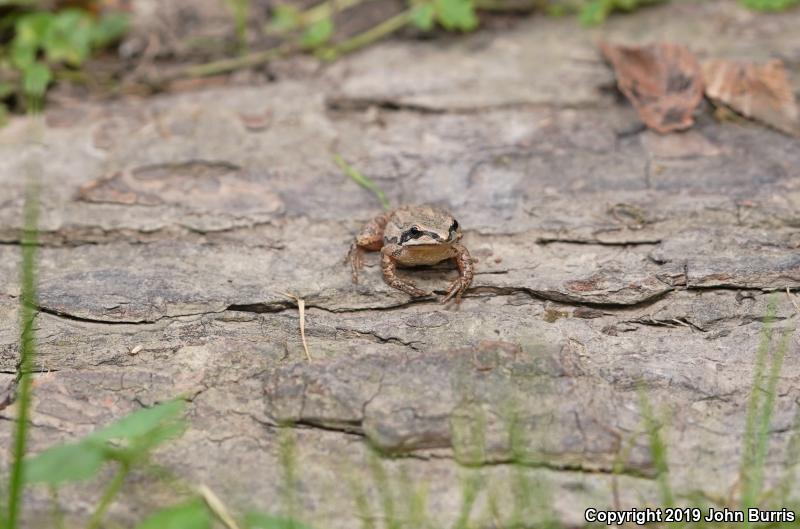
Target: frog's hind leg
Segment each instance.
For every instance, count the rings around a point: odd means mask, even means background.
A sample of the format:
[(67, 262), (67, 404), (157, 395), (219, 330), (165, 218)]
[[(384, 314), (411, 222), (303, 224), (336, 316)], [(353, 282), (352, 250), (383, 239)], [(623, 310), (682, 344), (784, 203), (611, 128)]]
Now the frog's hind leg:
[(460, 303), (462, 295), (472, 282), (474, 275), (473, 261), (467, 249), (461, 244), (453, 244), (456, 254), (453, 258), (458, 266), (459, 274), (459, 278), (454, 281), (448, 289), (447, 293), (441, 303), (445, 303), (454, 297), (457, 304)]
[(370, 220), (361, 230), (351, 245), (345, 260), (351, 264), (351, 275), (353, 283), (358, 283), (358, 271), (363, 268), (363, 255), (364, 251), (380, 251), (383, 245), (383, 236), (384, 230), (391, 213), (385, 213)]
[(384, 279), (387, 284), (392, 287), (400, 290), (414, 297), (422, 297), (430, 295), (430, 293), (420, 289), (413, 283), (409, 281), (401, 279), (396, 275), (396, 264), (392, 255), (399, 247), (395, 245), (389, 245), (383, 247), (381, 251), (382, 255), (381, 265)]

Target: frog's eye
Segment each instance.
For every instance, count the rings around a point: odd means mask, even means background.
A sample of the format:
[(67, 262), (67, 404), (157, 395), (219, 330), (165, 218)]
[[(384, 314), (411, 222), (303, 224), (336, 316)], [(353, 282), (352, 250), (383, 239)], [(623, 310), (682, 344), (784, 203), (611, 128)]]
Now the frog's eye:
[(413, 237), (419, 237), (422, 233), (420, 229), (416, 226), (412, 226), (408, 231), (409, 235)]

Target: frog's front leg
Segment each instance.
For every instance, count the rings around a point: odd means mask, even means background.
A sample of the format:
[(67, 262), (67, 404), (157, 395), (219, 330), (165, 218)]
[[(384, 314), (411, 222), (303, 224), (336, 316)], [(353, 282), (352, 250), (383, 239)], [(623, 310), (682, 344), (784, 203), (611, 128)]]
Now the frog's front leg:
[(381, 263), (384, 280), (390, 286), (400, 290), (414, 297), (421, 297), (430, 295), (430, 293), (420, 289), (413, 283), (409, 281), (401, 279), (396, 276), (396, 263), (394, 254), (398, 253), (401, 249), (400, 245), (392, 244), (383, 247), (381, 250), (382, 254), (382, 259)]
[(445, 303), (455, 296), (456, 303), (460, 303), (462, 295), (470, 285), (474, 276), (473, 262), (468, 250), (462, 245), (457, 243), (452, 245), (457, 254), (453, 258), (456, 262), (459, 272), (459, 278), (454, 281), (450, 286), (445, 297), (441, 303)]
[(383, 244), (383, 236), (384, 230), (391, 213), (385, 213), (374, 218), (365, 225), (356, 237), (351, 245), (345, 260), (350, 262), (351, 268), (351, 275), (353, 283), (358, 283), (358, 272), (363, 266), (363, 256), (364, 250), (375, 251), (379, 251)]

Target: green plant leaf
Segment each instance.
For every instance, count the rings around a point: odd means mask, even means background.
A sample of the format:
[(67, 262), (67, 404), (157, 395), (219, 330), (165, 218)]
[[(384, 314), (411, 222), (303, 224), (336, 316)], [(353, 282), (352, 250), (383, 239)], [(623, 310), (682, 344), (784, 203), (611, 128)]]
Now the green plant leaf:
[(435, 20), (435, 9), (432, 3), (424, 3), (414, 7), (411, 13), (411, 21), (414, 26), (424, 31), (430, 31), (433, 27)]
[[(8, 120), (8, 109), (6, 105), (0, 102), (0, 128), (7, 124)], [(2, 528), (4, 524), (0, 523), (0, 528)], [(0, 509), (2, 509), (2, 506), (0, 506)]]
[(211, 516), (208, 509), (203, 501), (199, 499), (195, 499), (186, 503), (164, 509), (150, 516), (136, 526), (136, 529), (210, 529), (212, 526)]
[(132, 440), (127, 447), (117, 451), (117, 455), (131, 463), (136, 459), (143, 456), (154, 449), (159, 445), (169, 440), (180, 437), (185, 432), (185, 424), (178, 421), (162, 425), (150, 431), (146, 434)]
[(129, 441), (147, 434), (151, 434), (157, 429), (162, 427), (167, 423), (174, 422), (178, 420), (182, 414), (185, 403), (180, 400), (174, 400), (158, 405), (137, 411), (99, 431), (93, 433), (90, 437), (96, 440), (108, 440), (117, 439)]
[(51, 21), (41, 41), (41, 46), (44, 50), (50, 62), (64, 62), (73, 66), (80, 66), (89, 55), (91, 50), (91, 29), (92, 21), (88, 13), (75, 9), (67, 9), (59, 12)]
[(107, 46), (121, 38), (127, 30), (129, 25), (129, 18), (126, 14), (120, 13), (112, 13), (102, 17), (90, 26), (90, 36), (91, 46), (95, 48), (101, 48)]
[(23, 70), (33, 64), (36, 60), (37, 45), (28, 43), (18, 40), (14, 40), (12, 44), (10, 56), (12, 64), (18, 69)]
[(478, 25), (478, 21), (472, 0), (434, 0), (434, 6), (438, 22), (446, 29), (451, 30), (470, 31), (475, 29)]
[(289, 518), (279, 517), (256, 512), (251, 512), (246, 515), (245, 520), (245, 527), (248, 529), (313, 529), (309, 526)]
[(34, 62), (23, 69), (23, 90), (28, 96), (39, 97), (43, 96), (49, 83), (52, 79), (52, 73), (50, 69), (45, 63), (39, 62)]
[(274, 7), (269, 25), (270, 29), (283, 32), (296, 29), (300, 26), (301, 18), (300, 12), (296, 7), (289, 5), (278, 5)]
[(611, 0), (591, 0), (582, 7), (579, 14), (579, 18), (582, 24), (589, 26), (602, 23), (608, 16), (611, 10)]
[(590, 26), (599, 24), (603, 22), (614, 12), (629, 12), (645, 6), (656, 4), (663, 0), (589, 0), (581, 6), (579, 13), (579, 18), (582, 24)]
[(24, 478), (27, 483), (43, 483), (54, 486), (69, 482), (86, 480), (94, 476), (100, 469), (106, 460), (106, 452), (101, 444), (83, 441), (78, 443), (60, 445), (44, 451), (28, 459), (25, 465)]
[(305, 31), (302, 37), (301, 42), (302, 46), (308, 48), (315, 48), (327, 42), (331, 37), (333, 33), (334, 27), (332, 19), (328, 18), (324, 18), (311, 24)]
[(53, 21), (54, 15), (48, 12), (35, 12), (24, 15), (17, 20), (15, 27), (15, 32), (14, 41), (29, 45), (38, 46), (42, 41)]
[[(30, 459), (26, 464), (25, 478), (28, 483), (44, 483), (55, 485), (67, 482), (85, 480), (95, 475), (105, 462), (112, 459), (129, 461), (146, 453), (162, 442), (177, 437), (183, 432), (184, 426), (180, 418), (184, 405), (183, 401), (172, 401), (136, 412), (91, 435), (76, 443), (56, 446)], [(129, 445), (121, 448), (107, 445), (110, 440), (127, 440)]]

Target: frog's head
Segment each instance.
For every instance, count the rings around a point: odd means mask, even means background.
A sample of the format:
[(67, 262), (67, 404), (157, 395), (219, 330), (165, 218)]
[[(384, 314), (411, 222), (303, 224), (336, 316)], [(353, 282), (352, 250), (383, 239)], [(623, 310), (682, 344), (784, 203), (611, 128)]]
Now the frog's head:
[(393, 215), (394, 232), (397, 238), (397, 244), (404, 246), (421, 246), (446, 245), (454, 243), (460, 240), (462, 236), (461, 230), (458, 222), (452, 215), (445, 211), (428, 206), (400, 208)]

